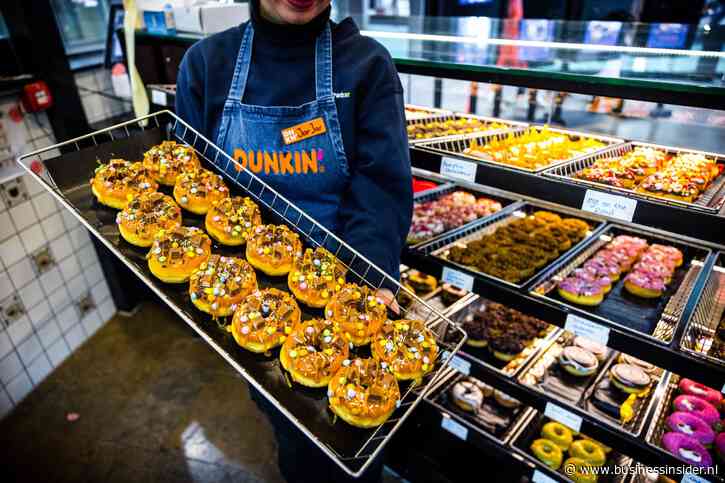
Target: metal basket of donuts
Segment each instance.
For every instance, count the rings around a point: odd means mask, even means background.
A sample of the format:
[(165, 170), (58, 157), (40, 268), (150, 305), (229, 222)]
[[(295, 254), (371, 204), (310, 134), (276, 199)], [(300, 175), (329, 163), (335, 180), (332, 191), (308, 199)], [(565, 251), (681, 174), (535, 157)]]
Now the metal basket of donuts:
[(725, 477), (723, 470), (725, 463), (725, 398), (720, 391), (675, 374), (671, 374), (658, 404), (653, 413), (646, 439), (648, 444), (668, 453), (681, 462), (700, 469), (699, 475), (711, 481), (723, 481)]

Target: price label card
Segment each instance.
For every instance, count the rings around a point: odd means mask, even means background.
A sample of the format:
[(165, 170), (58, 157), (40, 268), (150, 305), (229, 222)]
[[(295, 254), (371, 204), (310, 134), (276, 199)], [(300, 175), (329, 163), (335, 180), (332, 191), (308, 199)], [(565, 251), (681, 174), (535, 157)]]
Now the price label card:
[(451, 359), (449, 365), (456, 370), (461, 373), (465, 375), (469, 375), (471, 366), (470, 362), (467, 361), (459, 357), (454, 355)]
[(153, 89), (151, 91), (152, 103), (158, 105), (163, 106), (167, 106), (167, 95), (165, 92)]
[(631, 222), (637, 206), (637, 201), (623, 196), (615, 195), (594, 190), (587, 190), (582, 206), (582, 210), (605, 216), (611, 218)]
[(607, 345), (609, 339), (610, 329), (588, 320), (573, 314), (568, 314), (567, 317), (564, 328), (569, 331), (575, 334), (603, 345)]
[(468, 429), (464, 426), (459, 423), (449, 416), (444, 415), (441, 422), (441, 427), (461, 439), (465, 441), (467, 438), (468, 433)]
[(475, 182), (477, 165), (473, 162), (466, 161), (454, 158), (443, 157), (441, 161), (440, 174), (444, 176), (461, 180), (473, 183)]
[(471, 276), (450, 268), (448, 267), (444, 267), (441, 279), (443, 282), (448, 283), (457, 287), (471, 292), (473, 289), (474, 278)]
[(544, 415), (551, 419), (563, 424), (576, 432), (580, 431), (583, 419), (579, 416), (553, 403), (550, 402), (546, 404)]
[(531, 481), (534, 483), (558, 483), (558, 481), (552, 478), (539, 470), (535, 470), (532, 476)]
[(681, 479), (681, 483), (711, 483), (706, 479), (701, 477), (693, 474), (694, 473), (685, 473)]

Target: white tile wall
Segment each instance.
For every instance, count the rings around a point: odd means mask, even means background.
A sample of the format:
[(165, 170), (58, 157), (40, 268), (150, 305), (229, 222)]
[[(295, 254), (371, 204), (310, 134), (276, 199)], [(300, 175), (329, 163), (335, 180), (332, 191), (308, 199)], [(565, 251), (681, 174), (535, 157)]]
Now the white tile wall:
[(113, 93), (110, 74), (110, 69), (99, 68), (92, 70), (77, 73), (75, 77), (76, 83), (85, 113), (89, 123), (94, 123), (115, 116), (131, 112), (131, 101), (112, 97)]
[[(21, 180), (32, 199), (10, 209), (0, 204), (0, 302), (14, 294), (18, 294), (26, 313), (6, 326), (0, 323), (0, 419), (4, 416), (54, 369), (116, 313), (116, 309), (88, 232), (69, 212), (63, 208), (31, 177), (25, 176)], [(49, 249), (55, 264), (39, 274), (32, 258), (33, 253), (45, 247)], [(76, 302), (90, 293), (96, 306), (81, 319)]]

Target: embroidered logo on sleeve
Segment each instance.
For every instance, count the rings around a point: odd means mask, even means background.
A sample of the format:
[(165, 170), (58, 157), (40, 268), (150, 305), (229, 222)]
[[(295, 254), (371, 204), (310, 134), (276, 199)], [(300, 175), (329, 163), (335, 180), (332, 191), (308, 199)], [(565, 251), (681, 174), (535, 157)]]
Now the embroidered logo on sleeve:
[(324, 120), (322, 117), (318, 117), (309, 121), (284, 129), (281, 132), (284, 143), (288, 145), (322, 134), (326, 132), (326, 128)]

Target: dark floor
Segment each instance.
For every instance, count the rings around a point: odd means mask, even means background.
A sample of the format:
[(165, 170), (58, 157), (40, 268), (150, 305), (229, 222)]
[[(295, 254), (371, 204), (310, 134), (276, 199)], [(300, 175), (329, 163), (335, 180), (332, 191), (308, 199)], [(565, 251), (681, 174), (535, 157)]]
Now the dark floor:
[[(284, 481), (277, 466), (276, 442), (270, 424), (249, 397), (247, 386), (227, 365), (163, 305), (148, 303), (133, 317), (116, 316), (25, 399), (0, 425), (0, 441), (3, 481), (44, 482), (127, 482), (275, 482)], [(74, 423), (67, 420), (68, 413), (78, 413), (80, 417)]]

